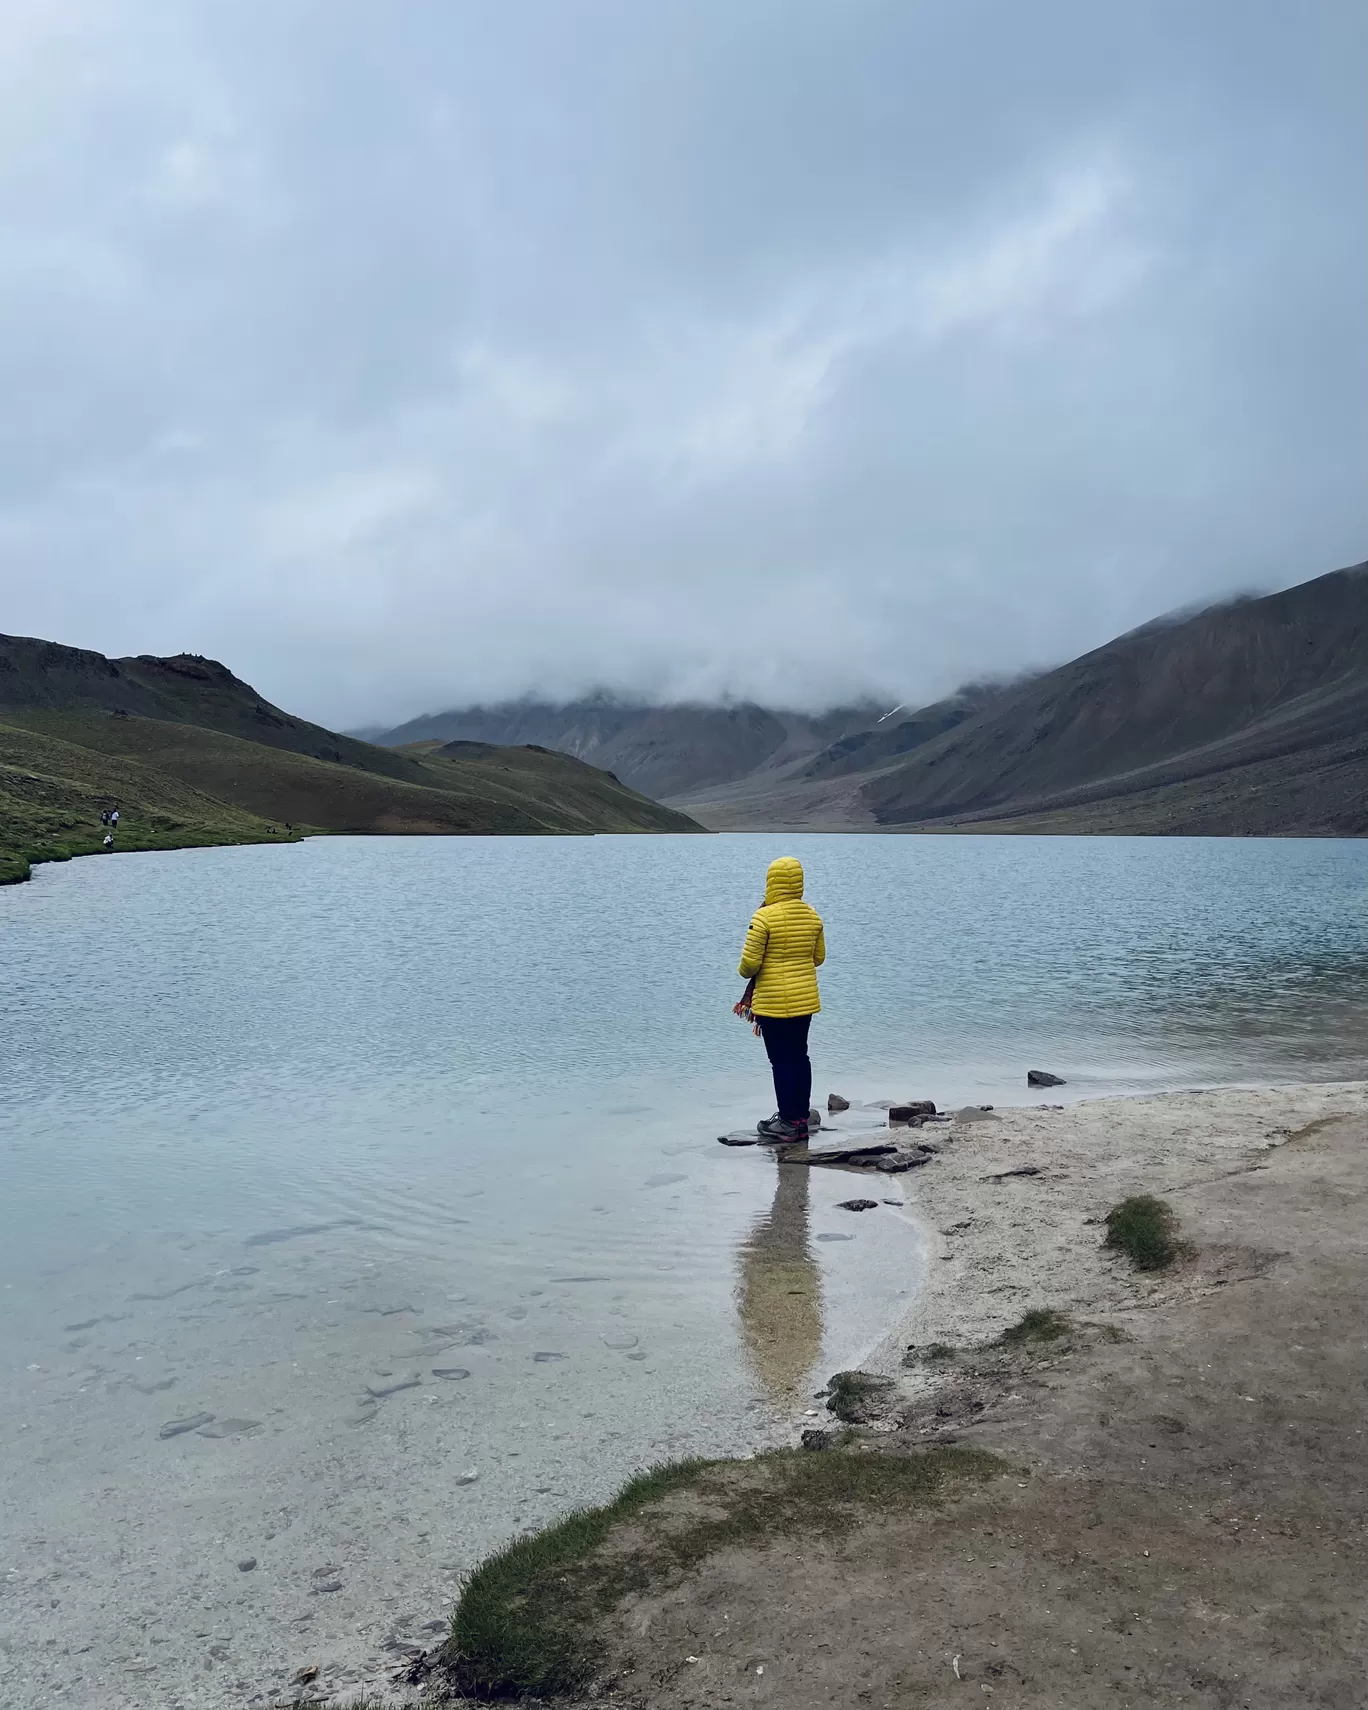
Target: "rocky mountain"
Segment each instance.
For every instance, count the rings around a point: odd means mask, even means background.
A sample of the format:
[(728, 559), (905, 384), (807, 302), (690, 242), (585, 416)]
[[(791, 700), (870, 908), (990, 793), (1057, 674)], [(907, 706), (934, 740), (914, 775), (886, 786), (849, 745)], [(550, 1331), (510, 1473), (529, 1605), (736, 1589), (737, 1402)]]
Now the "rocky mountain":
[(1189, 831), (1199, 825), (1244, 832), (1286, 830), (1368, 832), (1368, 565), (1359, 565), (1263, 598), (1238, 600), (1181, 619), (1149, 624), (999, 697), (950, 730), (925, 741), (862, 786), (861, 798), (880, 825), (1021, 818), (1052, 813), (1136, 815), (1162, 830), (1169, 813)]

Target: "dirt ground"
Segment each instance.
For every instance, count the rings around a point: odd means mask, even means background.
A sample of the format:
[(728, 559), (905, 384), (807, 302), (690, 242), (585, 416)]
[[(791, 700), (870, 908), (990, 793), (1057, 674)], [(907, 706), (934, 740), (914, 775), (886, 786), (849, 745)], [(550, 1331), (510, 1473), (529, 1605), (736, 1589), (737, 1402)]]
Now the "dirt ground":
[(836, 1532), (719, 1551), (671, 1588), (630, 1597), (610, 1621), (611, 1684), (595, 1701), (673, 1710), (755, 1705), (933, 1710), (986, 1704), (994, 1710), (1189, 1705), (1211, 1710), (1368, 1706), (1368, 1444), (1368, 1121), (1358, 1114), (1314, 1121), (1274, 1151), (1257, 1144), (1213, 1178), (1167, 1193), (1193, 1251), (1158, 1287), (1088, 1314), (1075, 1333), (1031, 1352), (961, 1354), (940, 1386), (911, 1401), (900, 1395), (868, 1429), (866, 1452), (899, 1452), (943, 1440), (996, 1451), (1010, 1470), (942, 1505), (882, 1514)]

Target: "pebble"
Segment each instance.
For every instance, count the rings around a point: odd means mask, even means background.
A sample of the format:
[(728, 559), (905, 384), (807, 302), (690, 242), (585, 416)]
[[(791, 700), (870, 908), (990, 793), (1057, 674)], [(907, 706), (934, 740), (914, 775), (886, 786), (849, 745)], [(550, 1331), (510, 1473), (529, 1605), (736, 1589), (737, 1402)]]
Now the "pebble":
[(432, 1368), (432, 1372), (435, 1377), (442, 1379), (454, 1381), (468, 1378), (471, 1374), (469, 1369), (457, 1367), (449, 1368)]
[(238, 1561), (237, 1565), (238, 1571), (245, 1573), (253, 1571), (257, 1566), (257, 1558), (253, 1557), (246, 1557)]
[(569, 1357), (562, 1352), (546, 1351), (533, 1353), (533, 1363), (549, 1363), (563, 1360)]

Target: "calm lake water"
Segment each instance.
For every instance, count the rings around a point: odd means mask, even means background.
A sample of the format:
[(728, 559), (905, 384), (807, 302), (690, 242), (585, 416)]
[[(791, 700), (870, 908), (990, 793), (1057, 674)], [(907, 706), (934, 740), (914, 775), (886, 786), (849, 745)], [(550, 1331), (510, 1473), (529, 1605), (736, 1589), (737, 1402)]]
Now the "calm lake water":
[(644, 1462), (686, 1452), (735, 1452), (766, 1439), (822, 1379), (876, 1342), (918, 1283), (920, 1256), (913, 1228), (892, 1206), (857, 1220), (832, 1209), (851, 1178), (794, 1171), (715, 1141), (773, 1108), (762, 1046), (730, 1013), (740, 940), (774, 854), (799, 854), (830, 945), (813, 1045), (817, 1098), (933, 1097), (939, 1104), (1025, 1102), (1029, 1066), (1068, 1077), (1048, 1100), (1218, 1082), (1357, 1077), (1368, 1071), (1368, 848), (1352, 841), (729, 836), (709, 838), (319, 840), (304, 845), (100, 858), (38, 869), (32, 884), (0, 891), (0, 1531), (8, 1554), (0, 1633), (25, 1660), (25, 1704), (238, 1704), (321, 1651), (355, 1676), (383, 1643), (428, 1642), (459, 1572), (501, 1537), (607, 1492)]

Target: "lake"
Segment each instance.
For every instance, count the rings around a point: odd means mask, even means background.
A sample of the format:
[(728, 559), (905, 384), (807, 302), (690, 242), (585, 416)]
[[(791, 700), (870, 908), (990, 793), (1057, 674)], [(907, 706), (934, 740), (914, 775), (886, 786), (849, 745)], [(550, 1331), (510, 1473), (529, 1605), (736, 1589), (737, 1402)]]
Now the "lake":
[[(774, 1108), (762, 1046), (732, 1014), (740, 940), (774, 854), (800, 856), (830, 945), (813, 1045), (816, 1095), (1007, 1104), (1231, 1082), (1360, 1077), (1368, 1071), (1368, 850), (1355, 841), (741, 835), (578, 839), (319, 839), (304, 844), (95, 858), (36, 869), (32, 884), (0, 890), (0, 1521), (7, 1589), (0, 1634), (26, 1707), (240, 1704), (321, 1658), (360, 1679), (365, 1659), (431, 1641), (461, 1572), (497, 1541), (610, 1491), (640, 1465), (685, 1453), (738, 1453), (783, 1436), (833, 1369), (856, 1362), (896, 1321), (921, 1274), (915, 1224), (892, 1205), (858, 1219), (836, 1209), (852, 1177), (776, 1169), (769, 1155), (715, 1143)], [(1065, 1075), (1064, 1088), (1028, 1095), (1030, 1067)], [(871, 1127), (880, 1113), (856, 1108), (842, 1126)]]

